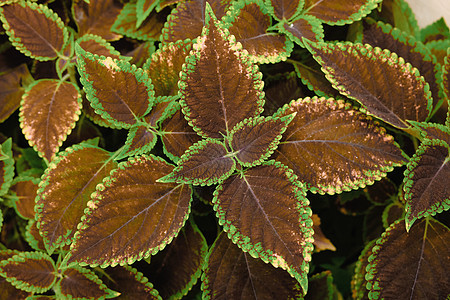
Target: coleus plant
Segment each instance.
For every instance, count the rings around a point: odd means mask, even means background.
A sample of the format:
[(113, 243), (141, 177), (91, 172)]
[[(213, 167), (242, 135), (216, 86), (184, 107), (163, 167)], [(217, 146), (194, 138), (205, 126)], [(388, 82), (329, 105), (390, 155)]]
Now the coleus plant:
[[(101, 299), (119, 297), (126, 299), (195, 298), (328, 298), (421, 298), (444, 299), (450, 295), (448, 229), (450, 137), (449, 90), (450, 31), (442, 20), (420, 31), (408, 6), (402, 1), (355, 0), (344, 3), (340, 1), (139, 1), (120, 4), (109, 0), (94, 0), (41, 4), (25, 1), (0, 1), (0, 18), (9, 41), (3, 40), (0, 119), (4, 125), (0, 150), (2, 223), (0, 270), (1, 299)], [(349, 233), (346, 247), (341, 237), (363, 224), (363, 241)], [(10, 68), (6, 62), (13, 55), (20, 56), (20, 64)], [(344, 225), (341, 214), (364, 215), (364, 219), (354, 216)], [(335, 257), (342, 247), (356, 252)], [(333, 41), (333, 30), (344, 34)]]

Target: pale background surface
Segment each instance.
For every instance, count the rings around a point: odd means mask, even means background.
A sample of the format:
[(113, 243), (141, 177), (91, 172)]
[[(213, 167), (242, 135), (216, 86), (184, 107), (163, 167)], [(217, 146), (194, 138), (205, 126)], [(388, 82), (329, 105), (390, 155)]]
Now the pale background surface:
[(439, 18), (444, 17), (446, 23), (450, 28), (450, 0), (406, 0), (409, 4), (415, 15), (418, 22), (419, 27), (422, 28), (432, 23)]

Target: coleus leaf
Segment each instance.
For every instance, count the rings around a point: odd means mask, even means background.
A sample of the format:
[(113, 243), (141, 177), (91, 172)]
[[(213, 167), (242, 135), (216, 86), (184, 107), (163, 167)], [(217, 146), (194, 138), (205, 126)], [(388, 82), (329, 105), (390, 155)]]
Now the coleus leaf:
[(137, 0), (136, 5), (136, 28), (138, 28), (150, 14), (161, 1), (162, 0)]
[[(148, 274), (148, 277), (159, 292), (163, 299), (180, 299), (188, 293), (200, 277), (202, 272), (202, 268), (208, 251), (208, 246), (206, 240), (194, 222), (191, 221), (186, 224), (175, 239), (162, 251), (151, 258)], [(168, 281), (172, 284), (167, 285)]]
[(414, 13), (406, 0), (387, 0), (382, 2), (381, 12), (380, 17), (385, 20), (389, 23), (412, 36), (416, 37), (420, 34), (419, 29), (418, 23)]
[(445, 39), (449, 39), (450, 37), (450, 30), (443, 17), (442, 17), (425, 27), (420, 29), (420, 39), (424, 44), (434, 41)]
[(165, 247), (178, 233), (188, 216), (192, 192), (190, 187), (182, 184), (169, 184), (156, 182), (157, 179), (171, 172), (173, 167), (161, 159), (151, 155), (131, 158), (127, 161), (119, 164), (118, 168), (112, 171), (110, 176), (104, 179), (103, 183), (98, 185), (79, 226), (69, 256), (64, 259), (69, 263), (76, 262), (84, 265), (88, 264), (92, 266), (101, 265), (102, 267), (128, 264), (154, 254)]
[[(31, 293), (16, 288), (8, 282), (5, 278), (1, 277), (0, 278), (0, 299), (13, 300), (25, 300)], [(7, 249), (5, 250), (0, 250), (0, 261), (6, 260), (9, 258), (13, 257), (15, 255), (20, 253), (20, 251), (16, 250)]]
[(161, 122), (160, 129), (161, 134), (162, 132), (162, 140), (164, 148), (164, 152), (172, 161), (177, 162), (189, 147), (200, 140), (200, 136), (196, 133), (188, 123), (181, 111), (179, 105), (174, 105), (174, 109), (172, 111), (165, 120)]
[(164, 25), (165, 19), (165, 15), (161, 13), (152, 12), (148, 18), (138, 27), (136, 27), (137, 19), (137, 10), (136, 3), (130, 3), (125, 4), (119, 15), (112, 26), (111, 31), (121, 34), (131, 38), (147, 41), (152, 41), (159, 40), (162, 29)]
[(450, 208), (450, 191), (448, 181), (450, 177), (450, 148), (447, 142), (436, 140), (425, 140), (420, 146), (408, 164), (405, 173), (403, 189), (406, 203), (405, 207), (406, 213), (405, 218), (407, 232), (411, 227), (416, 220), (427, 216), (434, 215)]
[(367, 273), (365, 277), (368, 282), (367, 287), (370, 291), (368, 299), (396, 299), (400, 298), (417, 299), (429, 298), (438, 299), (445, 299), (450, 293), (450, 285), (448, 279), (448, 271), (450, 267), (450, 262), (446, 257), (450, 256), (448, 244), (450, 232), (446, 226), (430, 218), (419, 220), (407, 234), (401, 220), (397, 221), (388, 228), (377, 241), (368, 260), (370, 264), (366, 267)]
[(396, 166), (401, 166), (405, 161), (404, 155), (390, 135), (386, 134), (385, 130), (365, 115), (352, 109), (351, 105), (339, 100), (320, 98), (315, 97), (296, 100), (280, 109), (276, 116), (284, 116), (296, 112), (297, 114), (286, 130), (279, 146), (275, 151), (275, 159), (285, 164), (293, 170), (302, 182), (306, 183), (309, 190), (315, 193), (339, 193), (372, 184), (374, 180), (379, 180)]
[(76, 40), (80, 47), (86, 51), (101, 56), (109, 57), (119, 59), (124, 59), (120, 54), (120, 52), (114, 48), (111, 44), (101, 37), (97, 35), (90, 34), (86, 34)]
[(366, 245), (359, 256), (355, 266), (354, 274), (353, 274), (351, 282), (352, 298), (359, 300), (364, 299), (368, 299), (368, 294), (369, 292), (366, 288), (367, 281), (365, 279), (366, 267), (369, 263), (368, 259), (372, 254), (372, 250), (375, 244), (376, 240), (374, 240), (366, 244)]
[(235, 36), (237, 42), (240, 42), (245, 50), (249, 52), (252, 61), (256, 63), (275, 63), (287, 59), (293, 48), (293, 44), (291, 40), (282, 35), (272, 32), (267, 32), (271, 24), (271, 18), (266, 8), (262, 3), (245, 0), (247, 1), (239, 1), (234, 3), (228, 12), (223, 21), (231, 24), (228, 29), (230, 33)]
[(129, 156), (139, 155), (150, 152), (156, 143), (157, 139), (156, 131), (150, 127), (145, 126), (141, 125), (142, 126), (135, 126), (130, 129), (128, 133), (127, 139), (118, 158), (119, 159)]
[(21, 64), (21, 65), (7, 72), (0, 75), (0, 123), (6, 120), (9, 116), (13, 114), (16, 109), (19, 108), (21, 99), (24, 92), (24, 88), (22, 87), (30, 79), (32, 79), (27, 67), (25, 64)]
[(342, 25), (352, 23), (368, 15), (382, 0), (354, 0), (343, 2), (339, 2), (331, 0), (305, 0), (305, 2), (302, 13), (311, 15), (330, 25)]
[(34, 219), (30, 219), (25, 229), (24, 239), (26, 240), (29, 246), (33, 249), (37, 251), (44, 252), (46, 251), (46, 246), (42, 236), (39, 231), (37, 227), (37, 223)]
[[(446, 99), (450, 99), (450, 50), (447, 49), (447, 54), (445, 58), (444, 59), (444, 63), (442, 67), (442, 82), (444, 97), (448, 97)], [(446, 124), (449, 125), (450, 123), (450, 111), (447, 115), (447, 119)], [(448, 100), (448, 101), (447, 105), (450, 106), (450, 100)]]
[[(417, 69), (413, 67), (402, 58), (386, 49), (374, 48), (369, 45), (356, 44), (348, 43), (308, 43), (307, 46), (315, 58), (322, 66), (327, 78), (340, 93), (360, 102), (369, 114), (373, 115), (398, 128), (409, 128), (405, 120), (425, 121), (430, 114), (432, 101), (429, 86), (420, 75)], [(391, 82), (396, 82), (395, 86)]]
[(312, 300), (333, 299), (341, 299), (342, 295), (338, 291), (336, 287), (333, 283), (333, 277), (331, 271), (327, 270), (316, 274), (312, 276), (309, 280), (309, 290), (307, 294), (304, 299), (307, 300)]
[(110, 286), (115, 290), (120, 293), (119, 299), (130, 300), (136, 299), (151, 300), (151, 299), (158, 300), (162, 299), (158, 291), (154, 287), (143, 274), (130, 266), (116, 266), (116, 267), (107, 269), (106, 271), (112, 283), (107, 282), (108, 286)]
[(95, 273), (87, 269), (78, 266), (64, 269), (62, 275), (62, 279), (58, 281), (54, 288), (57, 297), (63, 299), (90, 299), (108, 299), (117, 297), (120, 293), (110, 290), (106, 286)]
[(110, 153), (102, 149), (86, 144), (81, 144), (68, 148), (57, 157), (49, 166), (46, 170), (39, 187), (37, 194), (35, 211), (39, 229), (44, 239), (47, 248), (52, 250), (59, 246), (70, 244), (77, 229), (77, 225), (82, 217), (91, 193), (95, 191), (96, 185), (101, 182), (103, 178), (109, 175), (110, 171), (117, 166)]
[(38, 184), (40, 180), (36, 178), (36, 179), (21, 180), (19, 181), (16, 180), (11, 188), (11, 190), (15, 192), (17, 199), (14, 203), (14, 206), (18, 215), (26, 219), (35, 219), (35, 210), (34, 212), (36, 194), (38, 189)]
[(288, 38), (304, 48), (303, 37), (311, 41), (316, 42), (323, 41), (324, 36), (324, 32), (323, 27), (320, 21), (316, 18), (312, 16), (307, 15), (303, 15), (302, 17), (295, 20), (291, 22), (282, 22), (277, 25), (278, 29), (289, 37)]
[(276, 20), (280, 21), (285, 20), (290, 20), (294, 18), (297, 14), (301, 13), (304, 4), (303, 0), (299, 1), (279, 0), (269, 0), (265, 2), (269, 11), (273, 16)]
[(273, 115), (279, 108), (293, 100), (304, 97), (303, 90), (300, 81), (295, 72), (280, 74), (274, 81), (265, 81), (265, 98), (264, 109), (263, 114), (267, 116)]
[(77, 86), (71, 83), (52, 79), (42, 79), (29, 86), (23, 96), (20, 109), (20, 124), (22, 131), (29, 143), (38, 152), (39, 156), (51, 161), (61, 145), (73, 128), (81, 113), (81, 96)]
[(291, 276), (296, 278), (300, 284), (305, 294), (307, 290), (307, 275), (311, 258), (313, 235), (311, 215), (311, 211), (308, 206), (309, 202), (305, 197), (305, 189), (291, 170), (280, 163), (272, 160), (261, 165), (248, 169), (230, 177), (217, 187), (213, 199), (214, 209), (219, 220), (219, 224), (223, 225), (231, 240), (239, 246), (243, 251), (248, 252), (251, 256), (260, 258), (265, 262), (287, 270)]
[(185, 61), (185, 59), (192, 47), (192, 43), (189, 41), (178, 41), (174, 43), (163, 44), (156, 52), (152, 54), (151, 58), (144, 64), (143, 68), (152, 80), (154, 87), (156, 99), (165, 96), (173, 96), (177, 95), (178, 87), (179, 74)]
[(246, 118), (258, 116), (261, 112), (263, 105), (263, 97), (261, 75), (258, 71), (257, 66), (252, 64), (247, 56), (241, 50), (240, 46), (234, 42), (226, 29), (222, 29), (211, 9), (208, 5), (206, 9), (205, 26), (202, 34), (198, 39), (191, 54), (187, 59), (180, 76), (179, 85), (180, 89), (182, 110), (191, 125), (197, 133), (204, 137), (220, 138), (224, 135), (228, 135), (230, 130), (239, 122)]
[(162, 31), (161, 40), (164, 43), (175, 42), (179, 40), (184, 40), (188, 39), (193, 40), (202, 34), (202, 29), (205, 24), (209, 24), (206, 21), (207, 16), (205, 12), (206, 3), (208, 2), (218, 19), (222, 18), (225, 14), (230, 4), (228, 1), (216, 0), (212, 0), (208, 1), (204, 0), (189, 0), (189, 1), (181, 1), (168, 17), (166, 22)]
[(237, 124), (230, 132), (229, 143), (234, 155), (233, 155), (240, 164), (245, 167), (250, 167), (260, 164), (269, 157), (275, 150), (279, 142), (289, 123), (295, 116), (295, 112), (294, 114), (280, 118), (261, 117), (245, 119), (245, 120)]
[(209, 185), (218, 183), (229, 177), (236, 167), (236, 162), (228, 152), (226, 146), (222, 142), (215, 139), (204, 139), (191, 146), (181, 157), (177, 167), (169, 174), (158, 180), (160, 182), (181, 182), (190, 183), (196, 185)]
[(80, 37), (85, 34), (94, 34), (100, 36), (108, 41), (112, 41), (120, 39), (121, 35), (111, 31), (111, 27), (121, 11), (121, 5), (112, 0), (90, 0), (89, 4), (82, 0), (76, 0), (72, 2), (72, 14), (76, 22), (78, 29), (78, 34)]
[(221, 233), (217, 238), (209, 252), (202, 277), (202, 281), (203, 299), (299, 299), (303, 297), (304, 292), (298, 282), (286, 272), (282, 270), (274, 268), (260, 260), (254, 258), (249, 254), (241, 250), (228, 239), (225, 233)]
[(0, 197), (6, 194), (11, 186), (14, 175), (14, 160), (12, 150), (12, 139), (10, 138), (0, 145)]
[(414, 67), (418, 69), (420, 73), (424, 78), (426, 82), (430, 85), (430, 89), (434, 103), (434, 107), (442, 105), (439, 102), (439, 86), (436, 79), (440, 77), (440, 66), (431, 52), (425, 45), (411, 36), (397, 28), (394, 28), (390, 25), (379, 21), (375, 24), (367, 25), (363, 32), (363, 43), (368, 43), (375, 47), (379, 47), (382, 49), (388, 49), (404, 59)]
[(314, 234), (313, 236), (314, 240), (313, 245), (315, 246), (314, 250), (317, 252), (321, 251), (326, 250), (336, 251), (336, 248), (332, 243), (324, 234), (320, 226), (321, 225), (321, 221), (320, 217), (316, 214), (312, 214), (313, 226)]
[(80, 47), (76, 45), (76, 51), (78, 58), (78, 67), (81, 77), (80, 79), (86, 92), (87, 97), (95, 111), (108, 121), (114, 123), (117, 127), (129, 129), (139, 121), (148, 113), (153, 105), (153, 101), (154, 93), (151, 81), (143, 70), (123, 61), (115, 60), (87, 52)]
[(43, 61), (54, 59), (60, 54), (68, 41), (68, 31), (61, 20), (58, 15), (45, 5), (27, 1), (22, 1), (0, 7), (0, 19), (13, 45), (21, 52), (26, 55), (38, 60)]
[(54, 284), (57, 278), (56, 275), (55, 264), (50, 256), (41, 252), (22, 252), (17, 254), (6, 260), (2, 260), (0, 263), (0, 275), (6, 278), (7, 281), (17, 288), (29, 292), (41, 293), (50, 289)]

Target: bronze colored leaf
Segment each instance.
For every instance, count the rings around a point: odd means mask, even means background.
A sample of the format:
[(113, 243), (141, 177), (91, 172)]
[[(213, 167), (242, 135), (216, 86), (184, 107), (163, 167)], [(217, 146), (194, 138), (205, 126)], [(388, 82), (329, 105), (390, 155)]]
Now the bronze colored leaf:
[(17, 199), (14, 203), (16, 210), (20, 216), (26, 219), (35, 219), (35, 212), (34, 210), (36, 194), (38, 189), (38, 184), (39, 180), (33, 180), (29, 180), (19, 181), (14, 184), (10, 189), (16, 193)]
[(61, 245), (70, 243), (77, 229), (77, 225), (84, 213), (84, 210), (92, 192), (94, 192), (96, 185), (114, 169), (117, 165), (111, 158), (111, 154), (104, 150), (86, 144), (82, 145), (76, 145), (61, 153), (49, 167), (46, 171), (40, 184), (36, 199), (36, 217), (39, 229), (44, 238), (48, 249), (53, 249)]
[(195, 131), (204, 137), (221, 138), (228, 135), (231, 129), (242, 120), (259, 115), (262, 111), (263, 99), (261, 75), (256, 66), (250, 63), (246, 55), (239, 49), (239, 45), (234, 42), (227, 30), (222, 28), (210, 9), (206, 9), (206, 24), (202, 35), (194, 46), (194, 50), (187, 59), (180, 76), (179, 84), (181, 96), (181, 104), (184, 114)]
[(431, 218), (419, 220), (407, 234), (402, 220), (397, 221), (389, 227), (377, 241), (368, 260), (369, 264), (367, 268), (366, 280), (368, 281), (367, 287), (370, 291), (369, 299), (446, 299), (450, 293), (450, 282), (448, 278), (448, 271), (450, 267), (448, 240), (450, 239), (450, 231), (447, 227)]
[[(121, 59), (120, 51), (115, 50), (113, 46), (100, 36), (91, 34), (85, 34), (80, 38), (75, 41), (80, 45), (80, 47), (86, 51), (100, 56), (102, 55), (106, 57), (110, 57), (114, 59)], [(74, 58), (74, 62), (76, 62), (76, 58)]]
[(0, 18), (13, 45), (20, 51), (26, 55), (38, 60), (44, 61), (57, 58), (60, 52), (62, 51), (68, 40), (68, 32), (63, 23), (56, 13), (44, 5), (26, 1), (22, 1), (0, 7)]
[(337, 288), (333, 283), (333, 279), (331, 271), (328, 270), (314, 275), (309, 279), (309, 283), (308, 292), (304, 298), (306, 300), (316, 300), (331, 299), (335, 300), (339, 299), (343, 299), (342, 295), (338, 292)]
[(320, 226), (321, 222), (320, 218), (317, 214), (313, 214), (312, 217), (313, 223), (314, 237), (313, 235), (314, 239), (313, 245), (315, 246), (315, 251), (319, 252), (325, 250), (337, 251), (336, 250), (336, 248), (332, 243), (324, 234), (322, 231)]
[(300, 13), (303, 7), (304, 1), (279, 0), (269, 0), (267, 4), (270, 5), (269, 9), (274, 11), (272, 13), (275, 18), (280, 21), (284, 19), (285, 20), (289, 20), (299, 13)]
[(271, 18), (264, 6), (262, 7), (256, 3), (252, 3), (249, 1), (241, 1), (235, 3), (228, 14), (226, 22), (232, 23), (228, 29), (231, 34), (235, 36), (237, 42), (241, 43), (244, 49), (248, 51), (251, 56), (251, 60), (256, 63), (275, 63), (283, 60), (289, 55), (293, 47), (293, 43), (283, 35), (267, 31), (271, 25)]
[(202, 280), (203, 299), (301, 299), (304, 293), (299, 283), (286, 272), (280, 269), (275, 268), (258, 259), (253, 258), (250, 254), (244, 252), (231, 242), (225, 233), (221, 233), (216, 240), (209, 252)]
[(303, 13), (305, 13), (316, 17), (326, 23), (332, 25), (341, 25), (350, 23), (359, 20), (369, 14), (382, 0), (349, 0), (342, 2), (343, 1), (325, 0), (305, 0), (304, 9)]
[(144, 116), (149, 112), (153, 104), (154, 95), (153, 86), (146, 73), (141, 69), (135, 67), (127, 62), (113, 59), (109, 57), (98, 56), (85, 51), (80, 47), (76, 45), (76, 51), (78, 58), (78, 68), (81, 76), (81, 80), (88, 99), (95, 112), (99, 114), (105, 119), (120, 128), (129, 128), (135, 124)]
[(182, 110), (178, 108), (166, 119), (162, 122), (160, 126), (160, 130), (162, 133), (162, 140), (164, 147), (164, 151), (167, 156), (176, 163), (189, 147), (200, 140), (200, 136), (196, 133), (188, 123), (181, 111)]
[(265, 262), (286, 270), (299, 281), (304, 293), (307, 291), (307, 275), (311, 258), (313, 235), (311, 215), (311, 211), (308, 205), (309, 201), (305, 197), (305, 189), (289, 169), (281, 164), (272, 160), (261, 165), (248, 169), (244, 172), (232, 176), (219, 185), (214, 193), (214, 209), (219, 220), (219, 224), (223, 225), (225, 230), (234, 243), (254, 257), (259, 257)]
[(75, 126), (81, 112), (81, 97), (78, 88), (74, 84), (51, 79), (41, 79), (28, 87), (23, 97), (20, 109), (20, 124), (23, 133), (31, 146), (35, 148), (41, 157), (50, 162), (67, 136)]
[(323, 27), (320, 21), (313, 17), (306, 15), (292, 22), (288, 23), (287, 22), (281, 23), (280, 30), (288, 35), (289, 38), (294, 41), (298, 44), (304, 47), (303, 38), (310, 40), (315, 42), (322, 41), (324, 36)]
[(74, 0), (72, 5), (73, 15), (77, 25), (79, 37), (85, 34), (94, 34), (100, 36), (106, 40), (111, 41), (120, 39), (122, 36), (111, 31), (111, 27), (119, 14), (121, 10), (121, 5), (117, 2), (113, 0), (89, 0), (89, 4), (82, 0)]
[(370, 241), (372, 242), (367, 243), (358, 258), (358, 260), (356, 263), (355, 270), (351, 280), (352, 298), (357, 300), (368, 299), (368, 295), (369, 291), (366, 288), (367, 280), (366, 282), (365, 276), (366, 272), (366, 268), (369, 263), (368, 259), (372, 254), (372, 248), (374, 247), (376, 240)]
[(405, 120), (425, 121), (430, 114), (432, 101), (428, 85), (420, 75), (417, 69), (413, 67), (396, 54), (379, 48), (373, 48), (369, 45), (354, 44), (348, 43), (308, 43), (308, 47), (318, 62), (322, 65), (322, 69), (326, 74), (327, 78), (340, 93), (358, 101), (364, 106), (368, 113), (381, 119), (399, 128), (409, 128)]
[(63, 271), (62, 278), (54, 287), (56, 296), (61, 299), (97, 299), (114, 298), (121, 294), (119, 293), (108, 289), (95, 273), (87, 269), (79, 267), (75, 267), (73, 268), (67, 268)]
[(179, 74), (185, 61), (185, 59), (192, 47), (192, 43), (188, 41), (179, 41), (175, 43), (163, 44), (161, 48), (152, 55), (150, 60), (142, 67), (146, 70), (153, 83), (156, 97), (169, 96), (177, 95), (178, 91), (178, 86)]
[(142, 23), (150, 14), (161, 1), (162, 0), (137, 0), (136, 5), (136, 18), (137, 18), (135, 27), (138, 28)]
[(439, 140), (425, 140), (418, 149), (408, 164), (405, 173), (403, 189), (406, 203), (405, 207), (406, 215), (405, 214), (406, 228), (408, 231), (416, 220), (430, 215), (434, 215), (443, 211), (450, 209), (450, 190), (449, 186), (450, 170), (450, 154), (449, 145), (443, 141)]
[(157, 140), (156, 132), (155, 129), (149, 128), (146, 126), (135, 126), (130, 129), (128, 133), (127, 139), (124, 146), (121, 154), (118, 159), (122, 158), (126, 156), (132, 156), (139, 155), (150, 152), (154, 146)]
[[(30, 247), (37, 251), (45, 252), (46, 250), (45, 244), (42, 236), (39, 231), (37, 227), (37, 223), (34, 219), (30, 219), (26, 227), (25, 235), (25, 239), (28, 243)], [(69, 249), (65, 249), (63, 250), (67, 250)]]
[[(192, 288), (200, 277), (202, 269), (208, 250), (208, 246), (203, 235), (193, 222), (187, 222), (178, 235), (165, 249), (151, 258), (149, 270), (146, 274), (155, 287), (159, 292), (163, 299), (180, 299), (188, 293)], [(169, 286), (167, 282), (171, 283)]]
[(115, 266), (117, 267), (107, 269), (108, 278), (112, 281), (112, 283), (106, 282), (108, 286), (112, 288), (116, 291), (120, 293), (120, 296), (115, 299), (126, 300), (160, 300), (162, 299), (159, 293), (143, 274), (130, 266)]
[(51, 257), (44, 253), (40, 252), (21, 252), (8, 259), (0, 261), (0, 274), (9, 282), (17, 288), (29, 292), (34, 292), (41, 293), (46, 291), (52, 287), (56, 280), (56, 274), (55, 265)]
[(219, 19), (223, 17), (228, 9), (229, 3), (228, 1), (216, 0), (212, 0), (208, 1), (204, 0), (188, 0), (179, 3), (177, 7), (172, 12), (168, 17), (165, 25), (162, 31), (161, 42), (166, 43), (175, 42), (179, 40), (184, 40), (188, 39), (193, 40), (202, 34), (202, 28), (208, 22), (205, 22), (205, 11), (206, 3), (209, 3), (215, 14)]
[(170, 97), (161, 97), (157, 102), (150, 112), (144, 117), (145, 121), (149, 126), (154, 128), (158, 127), (163, 120), (165, 120), (170, 113), (173, 112), (175, 106), (179, 107), (178, 102), (172, 100), (174, 99)]
[(283, 107), (276, 115), (286, 115), (296, 112), (297, 114), (286, 130), (278, 148), (275, 152), (275, 159), (285, 164), (295, 172), (301, 182), (305, 182), (308, 188), (313, 192), (334, 194), (369, 185), (383, 177), (396, 166), (401, 166), (405, 161), (403, 153), (390, 135), (386, 134), (385, 130), (365, 115), (352, 109), (350, 105), (338, 100), (313, 97), (297, 100)]
[(265, 82), (265, 101), (263, 115), (268, 116), (272, 115), (280, 108), (284, 105), (289, 103), (292, 100), (304, 97), (304, 93), (301, 87), (301, 83), (297, 76), (294, 72), (289, 72), (291, 73), (280, 74), (278, 78), (273, 81)]
[(25, 63), (7, 72), (0, 75), (0, 123), (6, 120), (19, 107), (22, 96), (24, 92), (23, 86), (27, 79), (32, 77), (31, 76)]
[(161, 159), (153, 156), (144, 156), (131, 159), (120, 164), (103, 183), (98, 185), (79, 226), (69, 256), (65, 258), (69, 263), (76, 262), (93, 266), (99, 265), (103, 267), (130, 264), (157, 252), (165, 247), (178, 233), (188, 216), (192, 192), (189, 186), (181, 184), (158, 183), (156, 180), (171, 172), (173, 167)]

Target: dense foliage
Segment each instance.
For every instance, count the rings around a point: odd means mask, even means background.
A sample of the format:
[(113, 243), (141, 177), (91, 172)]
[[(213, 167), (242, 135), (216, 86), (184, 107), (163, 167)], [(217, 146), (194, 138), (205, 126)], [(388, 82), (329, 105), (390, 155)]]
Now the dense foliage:
[(447, 299), (450, 294), (450, 240), (448, 212), (450, 205), (450, 30), (442, 19), (421, 30), (404, 0), (354, 0), (350, 1), (296, 0), (214, 0), (60, 1), (0, 0), (0, 17), (4, 30), (0, 36), (0, 299), (217, 299)]

